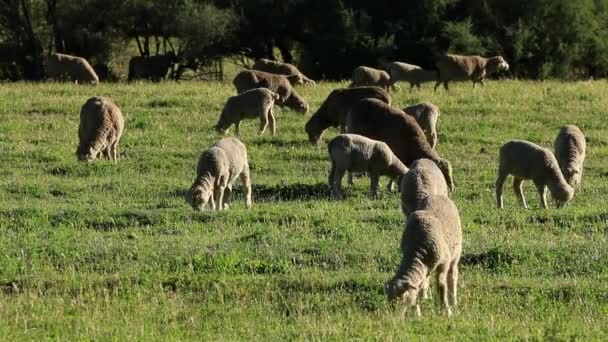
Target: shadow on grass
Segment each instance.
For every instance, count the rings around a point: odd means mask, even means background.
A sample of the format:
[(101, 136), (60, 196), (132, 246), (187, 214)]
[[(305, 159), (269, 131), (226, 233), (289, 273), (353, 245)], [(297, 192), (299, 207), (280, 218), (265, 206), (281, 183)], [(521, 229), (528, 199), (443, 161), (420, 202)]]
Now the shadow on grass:
[[(308, 184), (295, 183), (293, 184), (266, 185), (252, 185), (252, 196), (254, 202), (298, 201), (325, 200), (330, 198), (327, 183)], [(244, 191), (238, 180), (234, 185), (232, 200), (242, 200), (244, 196)], [(174, 198), (185, 198), (188, 189), (183, 188), (170, 191), (166, 195)]]

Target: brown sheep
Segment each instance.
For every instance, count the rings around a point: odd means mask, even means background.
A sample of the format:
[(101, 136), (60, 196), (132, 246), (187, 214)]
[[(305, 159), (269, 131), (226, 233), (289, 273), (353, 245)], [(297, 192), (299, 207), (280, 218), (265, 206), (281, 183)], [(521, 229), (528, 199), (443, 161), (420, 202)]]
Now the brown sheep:
[(475, 89), (477, 83), (484, 85), (483, 81), (484, 77), (498, 71), (507, 71), (509, 67), (508, 63), (500, 56), (495, 56), (490, 58), (486, 58), (479, 56), (464, 56), (447, 54), (440, 56), (436, 62), (436, 66), (439, 71), (438, 79), (435, 85), (435, 92), (442, 82), (446, 90), (448, 90), (448, 81), (461, 81), (472, 80)]
[(45, 70), (46, 77), (52, 79), (60, 81), (72, 81), (78, 83), (82, 83), (99, 84), (99, 77), (86, 59), (79, 57), (63, 54), (56, 53), (51, 55), (46, 59)]
[(352, 106), (362, 99), (367, 98), (376, 98), (389, 104), (391, 103), (391, 96), (384, 90), (377, 87), (357, 87), (353, 88), (345, 88), (333, 90), (305, 125), (305, 130), (312, 144), (318, 144), (323, 133), (328, 127), (340, 127), (342, 133), (346, 133), (346, 117)]
[(79, 140), (79, 145), (76, 153), (80, 161), (92, 161), (98, 158), (102, 154), (115, 162), (117, 161), (118, 151), (118, 145), (124, 130), (124, 119), (121, 110), (110, 99), (103, 97), (92, 97), (85, 102), (81, 109), (80, 116), (80, 124), (78, 132)]
[(352, 75), (352, 82), (348, 87), (373, 86), (381, 87), (386, 90), (389, 90), (389, 88), (397, 89), (396, 85), (392, 81), (389, 75), (386, 71), (364, 66), (359, 66), (353, 70)]
[(245, 91), (256, 88), (267, 88), (280, 95), (280, 99), (276, 102), (280, 106), (285, 106), (304, 114), (308, 111), (309, 106), (305, 100), (299, 95), (295, 91), (287, 77), (283, 75), (278, 75), (255, 70), (245, 70), (238, 73), (234, 78), (233, 83), (236, 89), (239, 94)]
[(292, 83), (292, 85), (301, 84), (305, 83), (308, 84), (315, 85), (315, 81), (312, 80), (304, 75), (295, 65), (288, 63), (284, 63), (264, 58), (260, 58), (262, 59), (257, 59), (252, 67), (252, 69), (266, 72), (274, 74), (285, 75), (300, 75), (301, 77), (296, 84)]
[(128, 81), (131, 81), (141, 79), (147, 79), (155, 82), (159, 82), (164, 79), (172, 68), (176, 61), (175, 54), (168, 54), (166, 55), (159, 55), (147, 57), (137, 56), (132, 57), (129, 61)]
[(431, 147), (424, 133), (414, 118), (401, 110), (376, 99), (363, 99), (352, 108), (347, 119), (347, 129), (348, 133), (360, 134), (369, 138), (385, 142), (399, 159), (408, 167), (417, 159), (426, 158), (435, 162), (442, 172), (450, 190), (453, 190), (452, 169), (451, 164), (446, 160), (441, 158)]

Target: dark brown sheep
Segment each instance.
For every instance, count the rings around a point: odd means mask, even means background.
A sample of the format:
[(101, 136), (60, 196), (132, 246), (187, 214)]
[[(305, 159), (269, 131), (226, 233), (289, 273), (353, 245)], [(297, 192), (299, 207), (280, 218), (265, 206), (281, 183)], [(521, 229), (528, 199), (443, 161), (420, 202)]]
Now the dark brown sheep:
[(280, 106), (285, 106), (295, 110), (304, 114), (308, 111), (309, 106), (305, 100), (299, 95), (295, 91), (287, 77), (283, 75), (278, 75), (256, 70), (245, 70), (238, 73), (234, 78), (233, 83), (236, 89), (239, 94), (245, 91), (256, 88), (267, 88), (280, 95), (280, 99), (276, 103)]
[(479, 56), (464, 56), (447, 54), (439, 57), (436, 62), (436, 66), (439, 71), (438, 79), (435, 85), (435, 91), (442, 82), (446, 90), (448, 90), (448, 81), (461, 81), (472, 80), (475, 89), (477, 83), (484, 85), (483, 80), (485, 76), (500, 71), (505, 71), (509, 69), (509, 65), (501, 56), (497, 56), (486, 58)]
[(453, 191), (452, 170), (451, 164), (446, 160), (441, 158), (431, 147), (424, 133), (414, 118), (401, 110), (376, 99), (363, 99), (352, 108), (347, 118), (347, 129), (348, 133), (360, 134), (369, 138), (385, 142), (399, 159), (408, 167), (417, 159), (426, 158), (435, 162), (445, 177), (449, 188)]
[(323, 133), (328, 127), (340, 127), (342, 133), (346, 133), (346, 117), (351, 108), (359, 101), (365, 98), (375, 98), (387, 103), (391, 104), (391, 97), (386, 91), (378, 87), (357, 87), (353, 88), (345, 88), (333, 90), (306, 124), (305, 129), (311, 143), (318, 144)]
[(315, 85), (314, 81), (304, 75), (295, 65), (288, 63), (284, 63), (264, 58), (259, 58), (261, 59), (257, 59), (252, 67), (253, 70), (257, 70), (266, 72), (274, 74), (285, 75), (300, 75), (301, 77), (297, 83), (292, 83), (292, 85), (300, 84), (304, 83), (308, 84)]

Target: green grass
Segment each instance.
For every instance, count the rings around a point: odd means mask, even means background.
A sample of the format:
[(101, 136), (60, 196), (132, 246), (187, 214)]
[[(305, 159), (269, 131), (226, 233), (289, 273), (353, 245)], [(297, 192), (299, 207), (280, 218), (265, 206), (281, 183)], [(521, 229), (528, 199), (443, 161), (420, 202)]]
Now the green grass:
[[(254, 209), (245, 210), (240, 183), (230, 211), (194, 213), (182, 196), (193, 180), (197, 155), (220, 137), (210, 130), (233, 87), (228, 83), (103, 84), (97, 87), (49, 84), (1, 84), (0, 91), (0, 334), (3, 340), (65, 339), (70, 340), (156, 340), (175, 339), (220, 340), (315, 339), (446, 340), (541, 339), (562, 340), (605, 340), (608, 336), (608, 214), (604, 202), (608, 189), (607, 86), (605, 81), (571, 83), (551, 82), (491, 81), (473, 93), (469, 83), (453, 85), (451, 93), (433, 91), (428, 84), (422, 91), (409, 93), (405, 84), (393, 97), (398, 107), (429, 100), (441, 107), (439, 152), (453, 163), (456, 189), (453, 197), (460, 210), (465, 235), (458, 307), (450, 320), (441, 311), (437, 298), (422, 304), (423, 319), (408, 315), (403, 320), (390, 309), (382, 295), (382, 284), (392, 276), (400, 260), (399, 245), (403, 223), (397, 194), (382, 191), (377, 201), (367, 199), (368, 179), (359, 178), (344, 203), (328, 200), (325, 182), (329, 167), (325, 147), (309, 146), (302, 126), (308, 118), (285, 109), (278, 112), (278, 137), (257, 136), (257, 120), (242, 125), (242, 139), (248, 148), (254, 187)], [(505, 184), (505, 210), (495, 210), (494, 189), (498, 146), (511, 138), (527, 139), (550, 148), (561, 124), (577, 123), (588, 137), (588, 153), (583, 181), (571, 203), (564, 209), (541, 210), (534, 186), (523, 186), (531, 209), (519, 209), (509, 184)], [(128, 125), (121, 144), (122, 158), (117, 165), (104, 161), (89, 164), (77, 162), (75, 155), (80, 105), (91, 95), (109, 95), (123, 108)], [(347, 83), (325, 83), (298, 89), (315, 110), (331, 90)], [(330, 129), (324, 136), (325, 141), (337, 132)]]

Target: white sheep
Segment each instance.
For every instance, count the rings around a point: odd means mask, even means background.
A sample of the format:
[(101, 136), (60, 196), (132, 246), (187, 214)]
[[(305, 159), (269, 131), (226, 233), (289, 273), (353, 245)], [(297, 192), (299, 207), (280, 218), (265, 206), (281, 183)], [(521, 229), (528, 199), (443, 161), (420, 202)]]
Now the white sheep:
[(422, 201), (430, 195), (439, 195), (448, 197), (449, 190), (445, 178), (436, 163), (426, 158), (422, 158), (415, 161), (410, 165), (410, 169), (402, 179), (401, 184), (401, 207), (405, 217), (419, 208)]
[(389, 75), (386, 71), (364, 66), (359, 66), (353, 70), (352, 75), (352, 82), (349, 86), (350, 88), (354, 87), (369, 86), (377, 86), (387, 90), (392, 87), (394, 89), (398, 89), (391, 80)]
[(118, 146), (124, 130), (124, 119), (120, 108), (108, 98), (102, 97), (93, 97), (88, 99), (81, 108), (80, 115), (80, 122), (78, 131), (79, 143), (76, 153), (79, 160), (86, 161), (92, 161), (99, 158), (102, 154), (116, 163), (118, 155)]
[(371, 180), (370, 197), (375, 198), (377, 193), (378, 184), (380, 176), (385, 175), (399, 182), (409, 169), (395, 156), (387, 144), (358, 135), (354, 134), (339, 134), (328, 143), (328, 151), (331, 162), (331, 168), (328, 179), (329, 188), (333, 197), (339, 199), (343, 199), (342, 186), (341, 188), (342, 179), (346, 171), (353, 172), (367, 172)]
[(536, 186), (539, 194), (542, 207), (547, 209), (546, 192), (547, 187), (560, 208), (573, 197), (574, 191), (564, 178), (555, 157), (551, 151), (530, 142), (521, 140), (511, 140), (503, 145), (500, 149), (499, 154), (499, 161), (498, 176), (496, 182), (496, 199), (498, 208), (503, 208), (502, 188), (507, 176), (512, 174), (514, 177), (513, 188), (520, 203), (524, 208), (528, 208), (523, 194), (522, 187), (525, 180), (532, 180)]
[(408, 216), (402, 236), (400, 248), (403, 255), (399, 266), (394, 277), (384, 285), (384, 292), (391, 303), (397, 300), (403, 301), (407, 307), (416, 305), (416, 313), (421, 317), (420, 308), (417, 302), (418, 293), (422, 291), (425, 298), (431, 275), (436, 274), (440, 298), (448, 316), (451, 316), (451, 307), (457, 305), (457, 285), (459, 273), (458, 266), (462, 251), (462, 231), (460, 215), (456, 206), (448, 197), (437, 195), (430, 195), (422, 201), (419, 208)]
[(250, 173), (246, 147), (242, 142), (235, 138), (230, 137), (222, 139), (217, 142), (201, 154), (197, 166), (197, 176), (193, 184), (187, 193), (186, 199), (190, 203), (194, 210), (202, 211), (209, 201), (213, 210), (227, 210), (232, 192), (232, 185), (236, 178), (239, 176), (245, 189), (246, 206), (248, 209), (252, 207)]
[(63, 54), (56, 53), (47, 57), (45, 65), (45, 73), (47, 78), (63, 81), (66, 80), (73, 81), (77, 83), (84, 83), (99, 84), (99, 77), (86, 59), (79, 57)]
[(580, 183), (583, 172), (583, 165), (586, 155), (586, 144), (585, 137), (581, 130), (575, 125), (566, 125), (561, 128), (556, 138), (554, 145), (556, 158), (566, 181), (571, 185), (576, 185)]
[(385, 68), (386, 68), (390, 77), (392, 84), (402, 81), (410, 83), (410, 91), (415, 85), (419, 90), (422, 83), (436, 81), (438, 77), (437, 71), (433, 70), (423, 70), (420, 66), (399, 62), (393, 62), (386, 64)]
[(415, 118), (415, 119), (422, 129), (432, 149), (434, 149), (438, 140), (437, 137), (436, 124), (440, 115), (441, 115), (439, 108), (435, 105), (427, 102), (423, 102), (418, 104), (412, 105), (405, 108), (403, 110), (406, 114), (410, 115)]
[(488, 75), (500, 71), (506, 71), (510, 68), (508, 64), (501, 56), (497, 56), (486, 58), (479, 56), (464, 56), (447, 54), (440, 56), (436, 62), (436, 66), (439, 71), (438, 79), (435, 85), (435, 92), (442, 82), (446, 90), (448, 90), (448, 81), (461, 81), (472, 80), (475, 89), (477, 82), (484, 86), (483, 79)]
[(267, 127), (269, 122), (273, 135), (276, 135), (276, 120), (273, 111), (274, 104), (280, 97), (278, 94), (266, 88), (255, 88), (230, 97), (229, 97), (225, 104), (217, 124), (213, 127), (220, 133), (226, 134), (229, 127), (234, 124), (236, 133), (239, 136), (239, 128), (241, 120), (247, 119), (260, 118), (260, 126), (259, 133), (263, 134)]

